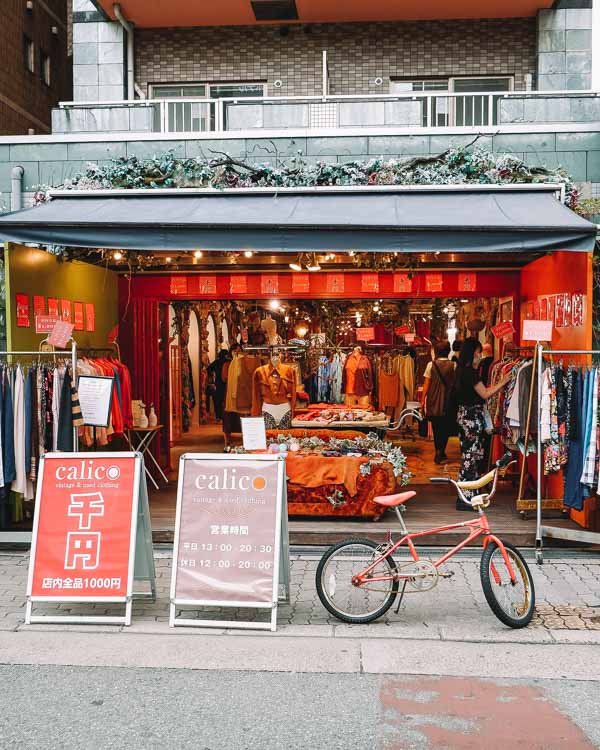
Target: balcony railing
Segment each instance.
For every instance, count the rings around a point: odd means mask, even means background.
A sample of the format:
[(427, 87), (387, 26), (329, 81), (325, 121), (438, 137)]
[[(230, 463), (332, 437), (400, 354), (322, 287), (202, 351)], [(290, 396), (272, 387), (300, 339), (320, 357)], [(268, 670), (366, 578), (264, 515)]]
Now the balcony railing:
[(196, 99), (190, 98), (109, 102), (77, 102), (63, 103), (53, 111), (53, 132), (58, 133), (97, 132), (137, 132), (182, 133), (263, 130), (310, 129), (339, 129), (363, 127), (398, 128), (476, 128), (523, 123), (564, 123), (600, 121), (600, 93), (587, 91), (537, 92), (505, 92), (482, 93), (420, 92), (386, 95)]

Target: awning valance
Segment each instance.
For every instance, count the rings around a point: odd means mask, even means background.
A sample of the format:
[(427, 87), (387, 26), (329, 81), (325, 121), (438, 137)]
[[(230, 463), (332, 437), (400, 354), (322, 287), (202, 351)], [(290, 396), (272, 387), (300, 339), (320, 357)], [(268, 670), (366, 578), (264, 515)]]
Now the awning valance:
[(416, 252), (506, 252), (567, 250), (592, 251), (597, 228), (564, 206), (552, 190), (497, 187), (446, 187), (442, 189), (356, 189), (265, 192), (260, 190), (204, 191), (174, 190), (62, 192), (41, 206), (0, 216), (0, 240), (24, 243), (52, 244), (92, 248), (163, 249), (251, 250), (269, 252), (327, 251)]

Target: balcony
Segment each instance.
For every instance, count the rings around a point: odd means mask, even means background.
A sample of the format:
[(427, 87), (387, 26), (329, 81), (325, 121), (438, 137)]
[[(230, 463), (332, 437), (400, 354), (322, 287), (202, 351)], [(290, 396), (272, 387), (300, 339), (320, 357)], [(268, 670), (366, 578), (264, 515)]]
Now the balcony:
[(388, 129), (460, 128), (469, 129), (522, 124), (559, 124), (600, 122), (600, 93), (587, 91), (533, 92), (502, 91), (485, 93), (414, 92), (389, 95), (231, 98), (212, 99), (190, 98), (109, 102), (78, 102), (62, 103), (52, 114), (53, 134), (102, 133), (152, 133), (175, 134), (191, 133), (305, 130), (372, 128)]

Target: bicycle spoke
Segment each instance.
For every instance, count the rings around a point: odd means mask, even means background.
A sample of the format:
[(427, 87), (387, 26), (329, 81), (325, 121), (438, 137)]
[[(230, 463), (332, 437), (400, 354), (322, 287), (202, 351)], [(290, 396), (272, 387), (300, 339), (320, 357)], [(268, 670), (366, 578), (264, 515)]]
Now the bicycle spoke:
[(363, 573), (379, 555), (375, 550), (358, 543), (343, 547), (331, 556), (324, 567), (321, 579), (325, 596), (336, 610), (349, 617), (367, 617), (379, 611), (392, 594), (394, 589), (393, 570), (387, 560), (382, 560), (369, 574), (376, 577), (391, 576), (389, 581), (378, 581), (369, 586), (368, 577), (363, 585), (354, 585), (353, 578)]

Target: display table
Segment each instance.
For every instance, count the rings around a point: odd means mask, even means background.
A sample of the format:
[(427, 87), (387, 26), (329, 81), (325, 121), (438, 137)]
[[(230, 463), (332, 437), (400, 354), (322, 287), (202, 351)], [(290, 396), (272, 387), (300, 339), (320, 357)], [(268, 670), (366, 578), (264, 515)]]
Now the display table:
[[(377, 462), (371, 459), (371, 474), (361, 475), (360, 466), (369, 462), (369, 457), (330, 456), (314, 453), (307, 455), (289, 452), (286, 459), (288, 514), (292, 516), (355, 517), (378, 519), (386, 509), (372, 501), (375, 496), (395, 493), (397, 485), (391, 464), (386, 461)], [(322, 429), (316, 430), (301, 429), (283, 430), (270, 430), (267, 434), (268, 442), (276, 439), (278, 434), (299, 438), (316, 437), (325, 440), (331, 437), (352, 439), (362, 434), (357, 431), (335, 432)]]
[(316, 429), (339, 430), (354, 430), (364, 434), (372, 431), (381, 436), (386, 433), (390, 425), (390, 418), (383, 420), (359, 421), (334, 421), (325, 423), (294, 419), (292, 421), (292, 427), (296, 429), (308, 429), (312, 430)]

